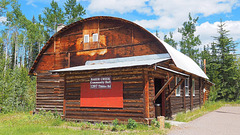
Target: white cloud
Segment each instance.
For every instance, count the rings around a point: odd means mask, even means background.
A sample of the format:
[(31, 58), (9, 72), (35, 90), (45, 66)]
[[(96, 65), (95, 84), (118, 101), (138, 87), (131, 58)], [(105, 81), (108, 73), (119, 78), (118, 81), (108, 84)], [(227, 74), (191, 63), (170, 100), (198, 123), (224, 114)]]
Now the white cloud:
[(3, 16), (1, 16), (0, 19), (0, 23), (7, 21), (7, 18)]
[(122, 14), (131, 12), (135, 10), (140, 13), (144, 13), (149, 14), (151, 13), (151, 9), (146, 3), (150, 0), (90, 0), (90, 3), (88, 7), (87, 6), (87, 10), (93, 13), (98, 12), (102, 12), (113, 13), (118, 12)]
[[(195, 15), (200, 14), (204, 16), (207, 16), (220, 13), (228, 13), (232, 11), (232, 9), (239, 5), (239, 1), (235, 0), (150, 0), (149, 2), (149, 6), (151, 6), (153, 10), (153, 14), (159, 17), (155, 20), (138, 20), (135, 22), (146, 28), (153, 29), (158, 27), (162, 29), (177, 28), (182, 25), (182, 24), (188, 17), (188, 15), (189, 11), (192, 15), (193, 16), (197, 16)], [(152, 25), (148, 24), (152, 22)]]
[[(221, 23), (219, 22), (212, 23), (206, 22), (205, 22), (200, 25), (196, 27), (196, 31), (195, 36), (200, 35), (200, 39), (202, 43), (199, 48), (203, 48), (204, 45), (212, 45), (210, 44), (214, 41), (214, 37), (215, 37), (219, 36), (218, 31), (218, 25)], [(240, 39), (240, 21), (226, 21), (222, 23), (225, 23), (226, 25), (225, 30), (228, 30), (229, 32), (229, 37), (232, 37), (234, 41), (239, 41)], [(180, 41), (182, 36), (178, 31), (177, 28), (174, 32), (173, 30), (173, 36), (174, 40), (178, 42)]]
[[(201, 48), (202, 47), (205, 45), (211, 45), (209, 44), (213, 42), (213, 37), (215, 37), (219, 36), (218, 32), (218, 26), (220, 23), (221, 22), (216, 22), (212, 24), (208, 22), (204, 22), (206, 23), (202, 23), (199, 27), (198, 25), (197, 28), (196, 35), (200, 35), (200, 39), (202, 42)], [(240, 39), (240, 21), (227, 21), (223, 22), (226, 24), (225, 30), (228, 30), (229, 32), (229, 37), (232, 37), (233, 39), (233, 41), (239, 41)], [(238, 51), (240, 51), (239, 49)]]
[(125, 13), (129, 13), (133, 11), (136, 11), (140, 13), (144, 13), (148, 15), (155, 15), (157, 19), (151, 20), (136, 20), (135, 22), (145, 28), (152, 29), (160, 28), (161, 29), (168, 29), (177, 28), (182, 25), (183, 22), (188, 19), (188, 13), (191, 12), (193, 16), (200, 15), (207, 16), (220, 13), (227, 13), (231, 12), (233, 8), (240, 6), (239, 1), (237, 0), (100, 0), (89, 0), (90, 3), (87, 10), (93, 13), (99, 12), (112, 13), (118, 12), (122, 14)]

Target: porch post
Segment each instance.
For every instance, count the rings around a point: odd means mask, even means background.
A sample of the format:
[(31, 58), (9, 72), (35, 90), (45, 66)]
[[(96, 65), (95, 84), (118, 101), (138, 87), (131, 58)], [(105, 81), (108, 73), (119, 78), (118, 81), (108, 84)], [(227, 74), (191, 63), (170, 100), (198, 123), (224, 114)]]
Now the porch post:
[(190, 95), (190, 110), (193, 110), (193, 95), (192, 82), (192, 76), (190, 76), (189, 81)]
[(143, 70), (145, 71), (143, 71), (144, 81), (144, 116), (145, 118), (149, 118), (150, 117), (149, 114), (149, 82), (148, 75), (148, 71)]

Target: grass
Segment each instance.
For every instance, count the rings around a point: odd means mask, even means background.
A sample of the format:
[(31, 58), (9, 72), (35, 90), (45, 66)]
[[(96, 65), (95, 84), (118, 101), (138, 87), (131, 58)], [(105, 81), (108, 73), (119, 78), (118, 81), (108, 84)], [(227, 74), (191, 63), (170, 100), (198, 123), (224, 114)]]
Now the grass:
[(225, 101), (212, 102), (208, 101), (210, 102), (206, 102), (201, 108), (191, 111), (185, 113), (183, 112), (177, 114), (175, 118), (176, 121), (184, 122), (188, 122), (193, 120), (207, 113), (218, 109), (223, 106), (227, 105), (234, 106), (239, 106), (240, 104), (235, 102), (223, 102)]
[[(80, 122), (81, 123), (76, 122), (72, 122), (62, 121), (59, 117), (52, 114), (53, 113), (46, 112), (46, 113), (31, 115), (28, 113), (12, 113), (4, 114), (0, 113), (0, 135), (33, 135), (31, 134), (38, 135), (67, 135), (72, 134), (70, 135), (80, 134), (87, 135), (92, 134), (96, 135), (101, 134), (118, 134), (123, 135), (127, 134), (131, 135), (160, 134), (165, 134), (170, 129), (166, 129), (160, 130), (159, 128), (138, 123), (136, 127), (133, 128), (135, 129), (129, 129), (128, 130), (127, 125), (119, 124), (116, 121), (115, 125), (99, 123), (95, 124)], [(115, 128), (115, 130), (114, 131), (111, 129)]]

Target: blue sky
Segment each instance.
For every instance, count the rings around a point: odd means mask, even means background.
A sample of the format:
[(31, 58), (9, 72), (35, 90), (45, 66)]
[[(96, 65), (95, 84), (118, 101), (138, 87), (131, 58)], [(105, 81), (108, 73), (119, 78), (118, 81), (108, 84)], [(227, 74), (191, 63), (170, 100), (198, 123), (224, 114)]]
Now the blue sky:
[[(176, 41), (178, 41), (181, 39), (181, 35), (177, 31), (178, 28), (182, 26), (183, 22), (188, 20), (188, 14), (190, 11), (193, 17), (199, 17), (197, 28), (196, 35), (200, 35), (200, 38), (202, 42), (202, 46), (210, 43), (213, 41), (213, 37), (217, 35), (217, 26), (219, 23), (220, 19), (227, 24), (226, 29), (230, 31), (230, 36), (233, 37), (234, 41), (240, 42), (240, 0), (77, 0), (85, 7), (87, 14), (83, 17), (85, 18), (93, 16), (113, 16), (118, 17), (132, 21), (142, 26), (154, 34), (157, 29), (162, 39), (165, 33), (166, 34), (171, 31), (173, 32), (173, 36)], [(41, 14), (45, 7), (49, 7), (51, 0), (18, 0), (21, 5), (21, 9), (28, 19), (31, 19), (33, 15), (36, 17)], [(56, 0), (61, 8), (66, 0)], [(237, 53), (240, 54), (240, 44), (237, 47)]]

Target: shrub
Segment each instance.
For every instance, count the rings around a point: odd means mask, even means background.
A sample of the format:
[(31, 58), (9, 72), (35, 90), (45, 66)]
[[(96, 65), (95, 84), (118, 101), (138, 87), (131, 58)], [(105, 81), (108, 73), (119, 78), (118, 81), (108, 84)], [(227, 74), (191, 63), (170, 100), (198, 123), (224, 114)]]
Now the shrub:
[(137, 125), (136, 121), (130, 118), (129, 120), (128, 118), (128, 122), (127, 127), (129, 129), (133, 129), (137, 127)]

